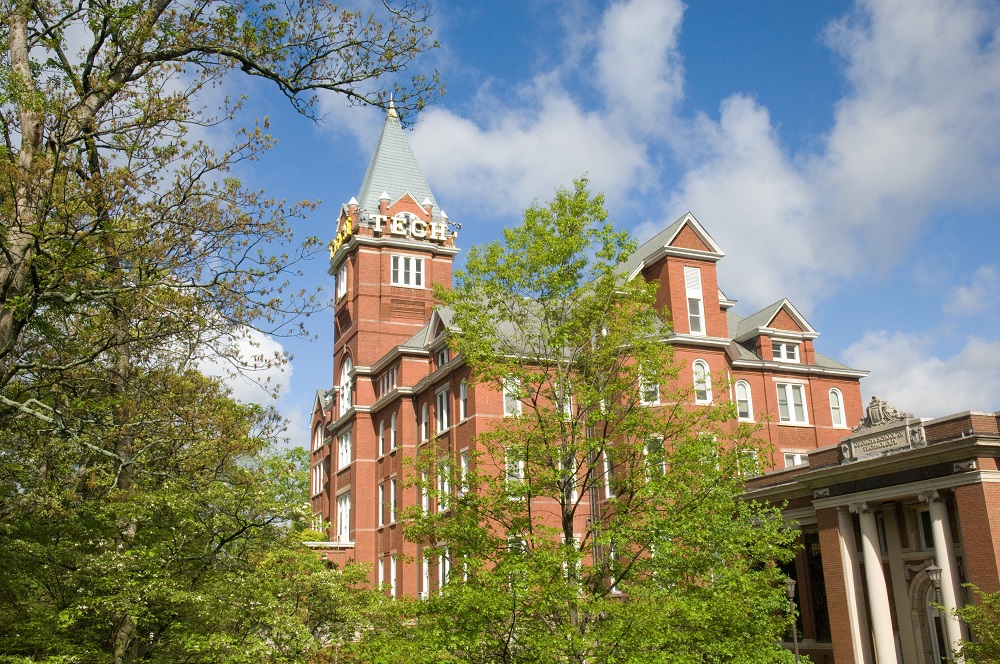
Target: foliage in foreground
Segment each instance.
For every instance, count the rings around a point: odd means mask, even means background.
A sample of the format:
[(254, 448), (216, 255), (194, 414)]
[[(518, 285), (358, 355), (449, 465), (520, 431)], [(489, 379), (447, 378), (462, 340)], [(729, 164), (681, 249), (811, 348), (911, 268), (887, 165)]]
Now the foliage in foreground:
[[(509, 392), (508, 410), (516, 413), (479, 438), (481, 453), (464, 469), (449, 450), (432, 446), (418, 461), (416, 487), (446, 503), (447, 510), (423, 512), (418, 505), (406, 514), (406, 537), (424, 544), (425, 563), (436, 569), (444, 555), (453, 561), (448, 583), (428, 600), (408, 605), (408, 620), (382, 625), (365, 635), (355, 649), (361, 661), (468, 662), (779, 662), (792, 656), (775, 645), (789, 624), (780, 563), (790, 560), (794, 534), (783, 525), (779, 510), (741, 500), (744, 475), (754, 472), (759, 444), (750, 428), (735, 426), (732, 406), (719, 398), (710, 406), (694, 407), (691, 389), (668, 390), (684, 369), (673, 360), (664, 314), (655, 307), (655, 285), (628, 278), (621, 267), (636, 245), (607, 222), (601, 196), (590, 197), (584, 180), (559, 192), (548, 206), (527, 209), (523, 226), (505, 230), (505, 242), (473, 248), (455, 291), (438, 293), (453, 310), (454, 347), (473, 369), (476, 385)], [(461, 490), (457, 498), (442, 490), (442, 474)]]
[(1000, 592), (992, 593), (984, 593), (972, 584), (968, 586), (976, 595), (978, 601), (958, 609), (955, 614), (968, 625), (974, 639), (970, 642), (962, 642), (960, 654), (968, 664), (1000, 664)]

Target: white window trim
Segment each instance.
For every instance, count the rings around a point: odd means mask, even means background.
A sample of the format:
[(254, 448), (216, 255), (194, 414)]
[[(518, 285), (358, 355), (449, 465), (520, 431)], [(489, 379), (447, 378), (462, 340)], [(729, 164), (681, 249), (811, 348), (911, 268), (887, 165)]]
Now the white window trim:
[(450, 391), (447, 386), (438, 390), (435, 394), (435, 419), (436, 433), (441, 433), (447, 431), (450, 427)]
[(396, 449), (397, 441), (397, 414), (393, 412), (390, 418), (390, 451)]
[[(698, 358), (692, 364), (692, 372), (694, 387), (695, 403), (699, 405), (706, 405), (711, 404), (713, 399), (711, 379), (711, 372), (708, 364), (705, 360)], [(699, 369), (703, 370), (702, 371), (701, 381), (704, 387), (701, 391), (705, 393), (705, 398), (699, 397)]]
[(606, 498), (615, 498), (614, 487), (614, 468), (608, 456), (607, 450), (605, 450), (602, 455), (603, 459), (603, 471), (605, 495)]
[(351, 500), (350, 491), (348, 487), (337, 495), (337, 542), (346, 543), (350, 542), (350, 530)]
[[(684, 266), (685, 290), (685, 311), (688, 319), (689, 333), (694, 336), (707, 336), (703, 292), (700, 267)], [(694, 328), (691, 320), (697, 316), (699, 324), (699, 329)], [(696, 303), (697, 313), (692, 314), (691, 309), (692, 303)]]
[(341, 432), (338, 436), (338, 472), (349, 466), (353, 461), (353, 450), (352, 429), (348, 429)]
[(379, 456), (384, 456), (386, 452), (385, 439), (385, 421), (380, 419), (379, 426), (378, 438), (379, 448)]
[(425, 402), (421, 408), (420, 433), (420, 442), (427, 442), (429, 438), (429, 430), (430, 426), (429, 421), (429, 405)]
[[(660, 385), (657, 383), (651, 383), (645, 380), (640, 375), (639, 386), (639, 392), (640, 404), (646, 406), (653, 406), (660, 405)], [(649, 399), (648, 397), (653, 395), (655, 390), (655, 399)]]
[[(390, 286), (419, 289), (424, 289), (426, 281), (424, 268), (425, 264), (423, 257), (406, 254), (391, 254), (390, 277)], [(412, 261), (411, 269), (407, 271), (404, 269), (405, 261)], [(414, 283), (419, 279), (419, 283)]]
[(505, 378), (502, 386), (503, 402), (503, 411), (504, 417), (519, 417), (523, 414), (521, 395), (521, 388), (520, 381), (516, 378)]
[[(754, 421), (754, 416), (752, 394), (752, 390), (749, 383), (744, 380), (738, 380), (734, 386), (734, 398), (737, 408), (738, 421), (753, 422)], [(739, 387), (744, 387), (746, 391), (746, 399), (748, 416), (744, 417), (739, 414), (739, 404), (740, 400), (739, 395)]]
[[(799, 342), (772, 339), (772, 356), (774, 361), (797, 364), (801, 363), (801, 348)], [(789, 352), (794, 350), (794, 356)]]
[(336, 300), (338, 301), (346, 296), (348, 288), (347, 281), (347, 262), (345, 261), (338, 270), (336, 277)]
[[(844, 409), (844, 401), (842, 392), (837, 388), (831, 388), (828, 393), (830, 403), (831, 419), (832, 426), (839, 428), (846, 428), (846, 419)], [(833, 402), (835, 394), (838, 401), (839, 418), (839, 423), (834, 416), (834, 404)]]
[(389, 523), (393, 525), (396, 521), (397, 503), (397, 478), (391, 477), (388, 485), (389, 489)]
[(463, 379), (460, 383), (459, 388), (459, 422), (463, 421), (468, 418), (468, 385), (467, 380)]
[(808, 465), (808, 452), (783, 451), (783, 455), (784, 467), (787, 468), (798, 467)]
[[(779, 416), (779, 425), (793, 425), (806, 426), (810, 424), (809, 420), (807, 402), (807, 395), (804, 383), (792, 382), (778, 382), (777, 384)], [(801, 420), (795, 415), (795, 404), (793, 396), (797, 391), (801, 396), (802, 414), (803, 416)], [(780, 408), (782, 396), (784, 396), (788, 415), (784, 419), (781, 415)]]
[(353, 407), (352, 396), (353, 380), (350, 375), (354, 368), (353, 362), (349, 355), (342, 360), (341, 369), (341, 379), (339, 387), (339, 412), (341, 416), (345, 414)]

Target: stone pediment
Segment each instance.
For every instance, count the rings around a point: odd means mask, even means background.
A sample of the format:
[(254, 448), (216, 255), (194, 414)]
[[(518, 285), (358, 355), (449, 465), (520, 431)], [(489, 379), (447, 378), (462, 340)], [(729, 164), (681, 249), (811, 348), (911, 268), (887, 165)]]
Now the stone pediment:
[(853, 429), (851, 434), (840, 441), (840, 464), (847, 463), (899, 453), (926, 446), (926, 441), (922, 421), (909, 413), (901, 412), (879, 397), (872, 397), (864, 416), (858, 426)]

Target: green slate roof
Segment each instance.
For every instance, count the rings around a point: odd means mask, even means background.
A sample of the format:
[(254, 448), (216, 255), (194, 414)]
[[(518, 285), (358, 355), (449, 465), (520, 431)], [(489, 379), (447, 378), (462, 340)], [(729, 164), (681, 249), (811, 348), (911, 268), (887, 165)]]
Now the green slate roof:
[(409, 145), (395, 109), (390, 107), (374, 152), (364, 177), (357, 199), (360, 209), (372, 213), (377, 213), (379, 209), (379, 198), (384, 191), (393, 202), (407, 192), (413, 196), (418, 204), (423, 204), (425, 199), (429, 199), (433, 206), (433, 217), (439, 221), (441, 212)]

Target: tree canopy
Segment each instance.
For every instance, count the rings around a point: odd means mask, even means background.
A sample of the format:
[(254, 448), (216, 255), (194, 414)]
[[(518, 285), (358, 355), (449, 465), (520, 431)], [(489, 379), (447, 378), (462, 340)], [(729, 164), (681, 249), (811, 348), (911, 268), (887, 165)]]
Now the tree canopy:
[(329, 91), (357, 104), (394, 105), (405, 118), (441, 91), (436, 76), (411, 72), (416, 57), (433, 47), (426, 6), (389, 0), (372, 12), (346, 11), (325, 0), (272, 3), (187, 0), (0, 0), (0, 415), (0, 658), (59, 661), (301, 661), (355, 629), (347, 614), (377, 597), (356, 588), (362, 571), (328, 569), (300, 545), (303, 461), (275, 451), (282, 427), (273, 410), (237, 403), (225, 387), (197, 372), (205, 358), (226, 361), (237, 371), (286, 361), (253, 348), (253, 331), (295, 334), (303, 317), (323, 304), (310, 292), (291, 292), (287, 281), (298, 261), (323, 248), (315, 237), (294, 244), (288, 221), (314, 207), (310, 202), (289, 203), (244, 186), (231, 172), (235, 164), (260, 158), (272, 143), (266, 118), (242, 128), (236, 121), (242, 98), (210, 101), (237, 77), (261, 78), (306, 117), (316, 117), (316, 95)]
[[(426, 513), (417, 505), (406, 514), (406, 537), (422, 543), (429, 561), (444, 554), (452, 560), (450, 579), (440, 592), (413, 606), (411, 619), (372, 631), (361, 647), (365, 658), (387, 661), (394, 656), (417, 661), (527, 662), (763, 662), (788, 660), (777, 642), (789, 623), (780, 563), (790, 560), (794, 535), (782, 522), (779, 510), (742, 500), (743, 478), (756, 470), (755, 454), (761, 444), (750, 427), (737, 424), (731, 403), (694, 407), (690, 389), (676, 388), (679, 367), (667, 342), (668, 317), (655, 306), (655, 286), (622, 270), (636, 243), (608, 222), (602, 196), (590, 196), (584, 179), (569, 190), (560, 189), (550, 204), (528, 208), (522, 226), (504, 230), (504, 241), (473, 248), (453, 290), (438, 293), (452, 311), (453, 347), (472, 368), (475, 384), (505, 394), (508, 415), (477, 439), (479, 454), (469, 468), (456, 468), (448, 450), (432, 448), (419, 459), (416, 484), (446, 502), (446, 510)], [(435, 475), (450, 474), (450, 486), (462, 488), (456, 497), (441, 491)]]

